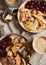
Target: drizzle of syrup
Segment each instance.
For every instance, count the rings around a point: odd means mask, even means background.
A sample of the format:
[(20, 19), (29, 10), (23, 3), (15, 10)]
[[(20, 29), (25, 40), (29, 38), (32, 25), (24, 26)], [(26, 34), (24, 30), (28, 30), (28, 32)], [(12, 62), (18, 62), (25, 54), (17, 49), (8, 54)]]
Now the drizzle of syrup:
[(8, 36), (6, 37), (0, 41), (0, 57), (5, 57), (7, 53), (6, 50), (6, 48), (12, 44), (12, 41), (10, 37)]
[(30, 0), (32, 1), (28, 1), (25, 5), (25, 8), (30, 9), (35, 9), (40, 11), (44, 13), (46, 13), (46, 2), (44, 1), (40, 1)]

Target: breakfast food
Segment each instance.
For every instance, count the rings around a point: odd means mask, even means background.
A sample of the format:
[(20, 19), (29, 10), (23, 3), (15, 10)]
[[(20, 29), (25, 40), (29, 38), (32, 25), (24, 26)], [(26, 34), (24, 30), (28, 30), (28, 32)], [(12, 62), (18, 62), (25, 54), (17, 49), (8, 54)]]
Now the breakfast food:
[(11, 22), (14, 18), (14, 17), (11, 11), (9, 10), (8, 10), (3, 13), (3, 17), (2, 18), (3, 22)]
[(25, 5), (20, 8), (20, 23), (22, 23), (25, 29), (31, 32), (35, 32), (40, 31), (46, 29), (46, 2), (44, 1), (40, 1), (30, 0), (32, 1), (28, 1)]
[(46, 37), (45, 36), (42, 36), (38, 37), (35, 41), (33, 45), (34, 45), (35, 50), (37, 50), (37, 52), (42, 53), (46, 53)]
[(8, 14), (7, 15), (5, 18), (5, 20), (12, 20), (12, 15)]
[[(20, 36), (16, 35), (9, 35), (7, 36), (0, 41), (0, 61), (2, 64), (3, 65), (8, 65), (6, 64), (11, 65), (27, 65), (29, 63), (31, 55), (31, 51), (28, 41), (24, 38)], [(27, 45), (28, 45), (28, 46), (27, 47)]]
[(5, 1), (13, 5), (17, 3), (19, 0), (7, 0)]

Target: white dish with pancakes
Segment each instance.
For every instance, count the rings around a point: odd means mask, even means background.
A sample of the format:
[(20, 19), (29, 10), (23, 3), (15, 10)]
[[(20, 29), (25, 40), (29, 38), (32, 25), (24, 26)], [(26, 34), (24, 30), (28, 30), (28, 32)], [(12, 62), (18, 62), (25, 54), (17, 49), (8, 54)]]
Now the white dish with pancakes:
[[(18, 20), (21, 26), (27, 31), (32, 33), (36, 33), (42, 31), (46, 29), (46, 10), (43, 10), (43, 9), (46, 9), (45, 7), (46, 7), (45, 5), (46, 5), (46, 2), (45, 1), (35, 1), (33, 0), (31, 1), (31, 0), (28, 0), (24, 2), (20, 7), (18, 11)], [(33, 5), (36, 5), (37, 4), (37, 7)], [(42, 3), (43, 5), (40, 4)], [(42, 6), (40, 7), (40, 5)], [(36, 3), (35, 2), (36, 2)], [(34, 3), (35, 3), (35, 4)], [(38, 4), (37, 4), (38, 3)]]

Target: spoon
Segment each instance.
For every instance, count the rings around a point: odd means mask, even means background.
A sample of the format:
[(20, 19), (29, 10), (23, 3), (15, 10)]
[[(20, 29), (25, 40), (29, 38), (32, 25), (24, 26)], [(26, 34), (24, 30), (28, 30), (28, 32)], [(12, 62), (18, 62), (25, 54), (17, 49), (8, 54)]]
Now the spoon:
[[(6, 22), (5, 17), (8, 11), (10, 15), (10, 13), (11, 13), (9, 9), (8, 10), (8, 6), (7, 9), (5, 6), (1, 5), (0, 6), (0, 20), (2, 20), (4, 24), (5, 22), (8, 26), (11, 32), (13, 32), (11, 29), (9, 23), (12, 21), (7, 21)], [(5, 8), (6, 8), (6, 9), (5, 10)]]
[[(9, 24), (11, 21), (12, 23), (12, 21), (14, 18), (13, 13), (12, 15), (11, 11), (6, 11), (2, 14), (0, 15), (2, 15), (1, 18), (4, 24), (5, 22), (8, 26), (11, 32), (12, 34), (13, 32)], [(12, 16), (12, 20), (5, 20), (5, 17), (8, 15), (6, 14), (10, 14)]]

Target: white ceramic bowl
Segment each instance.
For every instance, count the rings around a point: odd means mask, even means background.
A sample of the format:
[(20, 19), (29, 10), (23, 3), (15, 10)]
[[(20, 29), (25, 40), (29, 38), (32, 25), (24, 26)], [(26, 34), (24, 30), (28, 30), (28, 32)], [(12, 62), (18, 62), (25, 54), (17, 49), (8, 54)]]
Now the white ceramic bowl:
[(43, 31), (45, 30), (34, 31), (30, 31), (25, 28), (23, 24), (20, 20), (20, 9), (29, 1), (31, 0), (25, 0), (27, 1), (23, 2), (21, 6), (19, 7), (17, 16), (18, 18), (19, 23), (23, 29), (27, 31), (27, 32), (34, 33), (38, 33)]

